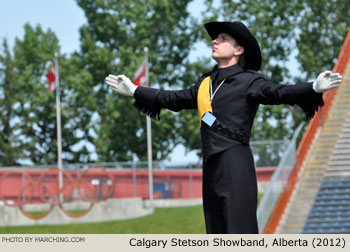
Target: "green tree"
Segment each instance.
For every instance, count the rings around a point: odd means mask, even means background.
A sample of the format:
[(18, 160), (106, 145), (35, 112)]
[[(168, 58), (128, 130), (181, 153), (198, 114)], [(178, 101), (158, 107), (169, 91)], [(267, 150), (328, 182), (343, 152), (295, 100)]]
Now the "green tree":
[(88, 109), (93, 103), (93, 99), (91, 95), (93, 91), (93, 76), (89, 71), (85, 69), (77, 52), (69, 57), (61, 57), (60, 70), (61, 102), (62, 127), (62, 144), (64, 161), (72, 163), (77, 162), (93, 162), (93, 141), (96, 134), (96, 112)]
[(46, 81), (44, 77), (48, 68), (52, 62), (53, 54), (58, 48), (58, 42), (56, 37), (52, 31), (44, 32), (39, 25), (34, 30), (29, 24), (24, 25), (25, 34), (23, 40), (16, 38), (14, 49), (14, 63), (18, 77), (10, 84), (20, 91), (14, 96), (18, 104), (16, 111), (19, 123), (21, 138), (21, 146), (25, 154), (23, 158), (36, 164), (52, 164), (56, 159), (56, 149), (54, 141), (56, 136), (55, 127), (56, 118), (55, 115), (55, 100), (53, 95), (48, 94)]
[(3, 51), (0, 55), (0, 127), (0, 165), (3, 166), (17, 165), (18, 164), (17, 160), (20, 159), (23, 154), (20, 145), (20, 137), (18, 133), (19, 129), (19, 122), (18, 118), (16, 114), (16, 108), (18, 104), (15, 98), (19, 91), (16, 86), (12, 85), (18, 77), (17, 73), (15, 72), (13, 58), (9, 50), (6, 39), (3, 42)]
[[(97, 123), (95, 129), (96, 136), (94, 144), (100, 161), (130, 160), (136, 156), (143, 161), (147, 157), (146, 144), (145, 116), (133, 108), (133, 99), (122, 97), (111, 91), (104, 83), (104, 79), (109, 73), (118, 74), (124, 74), (131, 78), (143, 59), (143, 47), (149, 47), (150, 83), (152, 87), (175, 89), (181, 88), (188, 85), (189, 80), (193, 85), (193, 76), (189, 76), (187, 71), (189, 50), (197, 38), (197, 31), (196, 26), (187, 10), (190, 0), (182, 0), (178, 1), (162, 0), (136, 1), (128, 0), (122, 1), (78, 0), (77, 2), (84, 11), (89, 22), (80, 29), (82, 46), (80, 56), (85, 69), (91, 73), (93, 77), (92, 91), (90, 95), (93, 101), (86, 109), (97, 112)], [(152, 121), (153, 158), (159, 159), (167, 156), (177, 144), (184, 141), (177, 131), (183, 126), (179, 114), (162, 111), (160, 121)]]
[[(47, 89), (48, 84), (45, 75), (52, 66), (54, 59), (54, 52), (59, 50), (58, 41), (55, 34), (50, 30), (44, 32), (39, 25), (34, 28), (28, 24), (24, 26), (25, 34), (23, 39), (16, 38), (12, 57), (5, 42), (4, 44), (4, 55), (0, 59), (3, 66), (1, 70), (2, 75), (1, 82), (1, 104), (2, 108), (0, 125), (3, 129), (1, 139), (1, 152), (6, 152), (2, 158), (2, 165), (15, 165), (25, 161), (35, 164), (55, 164), (57, 160), (56, 98), (54, 93), (49, 93)], [(85, 88), (86, 83), (92, 83), (91, 74), (81, 66), (81, 60), (77, 55), (73, 55), (69, 58), (62, 54), (59, 58), (60, 67), (62, 138), (63, 162), (86, 162), (91, 161), (86, 145), (91, 139), (92, 113), (86, 109), (89, 100), (90, 90)]]
[(304, 75), (298, 78), (302, 80), (307, 80), (310, 78), (316, 78), (318, 73), (323, 70), (332, 69), (336, 61), (341, 48), (350, 25), (350, 10), (348, 7), (349, 1), (345, 0), (333, 0), (329, 1), (325, 0), (311, 0), (303, 1), (299, 0), (294, 5), (295, 9), (294, 14), (295, 25), (293, 27), (293, 34), (298, 53), (296, 57), (300, 65), (300, 69)]

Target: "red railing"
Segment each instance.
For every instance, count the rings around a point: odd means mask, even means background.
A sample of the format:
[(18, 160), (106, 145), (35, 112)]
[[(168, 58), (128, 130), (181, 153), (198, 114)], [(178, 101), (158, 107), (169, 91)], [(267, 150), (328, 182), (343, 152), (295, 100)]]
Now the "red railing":
[[(325, 105), (317, 112), (314, 118), (310, 121), (301, 141), (298, 147), (296, 155), (296, 162), (294, 167), (289, 177), (286, 185), (276, 205), (264, 230), (264, 233), (269, 233), (267, 234), (275, 233), (279, 225), (282, 215), (283, 215), (287, 205), (289, 202), (294, 189), (298, 180), (298, 175), (307, 155), (310, 148), (313, 140), (320, 126), (322, 126), (323, 122), (327, 116), (337, 89), (333, 89), (325, 93), (323, 97)], [(337, 72), (343, 74), (350, 57), (350, 28), (344, 42), (336, 64), (333, 69), (333, 72)]]
[[(107, 170), (102, 167), (91, 167), (87, 170), (84, 170), (79, 172), (64, 170), (63, 183), (64, 193), (71, 192), (72, 187), (80, 185), (85, 191), (86, 197), (91, 197), (96, 188), (88, 189), (94, 179), (98, 179), (105, 182), (109, 180), (114, 183), (107, 187), (112, 187), (109, 197), (117, 198), (140, 197), (145, 199), (149, 197), (148, 174), (148, 170), (139, 170), (133, 173), (131, 170)], [(42, 185), (45, 184), (45, 190), (50, 190), (54, 196), (59, 195), (58, 172), (57, 167), (49, 170), (0, 170), (0, 202), (3, 198), (7, 199), (18, 200), (19, 196), (25, 194), (31, 194), (31, 201), (40, 201), (41, 192), (37, 190), (31, 192), (33, 185), (27, 186), (34, 183)], [(190, 198), (202, 198), (202, 170), (182, 170), (155, 170), (153, 173), (153, 178), (155, 193), (159, 190), (164, 198), (179, 198), (183, 199)], [(256, 170), (258, 182), (268, 182), (277, 167), (264, 167), (263, 169), (259, 168)], [(171, 185), (171, 188), (167, 189), (167, 194), (171, 192), (171, 195), (165, 195), (165, 184)], [(101, 188), (105, 191), (107, 188)], [(23, 188), (27, 185), (26, 189)]]

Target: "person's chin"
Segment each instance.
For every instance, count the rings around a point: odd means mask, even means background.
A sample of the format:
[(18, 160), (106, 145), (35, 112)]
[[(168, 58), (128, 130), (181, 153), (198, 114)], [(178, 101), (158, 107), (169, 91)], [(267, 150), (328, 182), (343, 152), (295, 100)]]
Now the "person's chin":
[(220, 57), (217, 53), (213, 52), (212, 54), (212, 58), (216, 61), (220, 59)]

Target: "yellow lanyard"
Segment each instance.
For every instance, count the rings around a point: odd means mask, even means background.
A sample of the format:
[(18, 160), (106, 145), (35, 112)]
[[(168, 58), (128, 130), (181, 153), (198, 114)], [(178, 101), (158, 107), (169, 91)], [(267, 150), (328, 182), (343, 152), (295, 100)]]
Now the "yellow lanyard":
[(212, 93), (212, 85), (210, 76), (208, 76), (200, 84), (197, 96), (197, 100), (198, 114), (200, 123), (201, 125), (201, 120), (203, 116), (206, 112), (210, 112), (213, 113), (211, 103), (216, 93), (223, 83), (224, 83), (225, 79), (223, 80), (215, 91), (216, 92)]

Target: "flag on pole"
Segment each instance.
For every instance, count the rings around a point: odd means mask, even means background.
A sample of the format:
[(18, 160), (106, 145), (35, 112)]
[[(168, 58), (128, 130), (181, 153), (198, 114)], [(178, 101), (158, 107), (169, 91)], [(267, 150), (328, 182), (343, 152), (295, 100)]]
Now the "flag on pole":
[(55, 64), (54, 64), (51, 70), (50, 69), (46, 75), (47, 78), (49, 83), (48, 90), (50, 93), (55, 89), (56, 85), (56, 69)]
[(147, 57), (145, 57), (145, 58), (140, 66), (135, 73), (133, 78), (133, 82), (135, 85), (147, 87), (148, 85), (148, 66)]
[[(153, 174), (152, 153), (152, 146), (151, 125), (151, 121), (149, 116), (146, 116), (147, 139), (147, 143), (148, 163), (148, 169), (149, 191), (149, 207), (153, 208)], [(148, 75), (148, 49), (146, 46), (144, 49), (145, 54), (144, 59), (141, 65), (137, 70), (133, 78), (133, 82), (135, 85), (147, 87), (149, 86)]]
[(63, 189), (63, 175), (62, 154), (62, 146), (61, 119), (60, 99), (59, 78), (59, 71), (58, 56), (58, 52), (55, 52), (55, 61), (53, 65), (52, 69), (47, 72), (46, 76), (49, 82), (48, 91), (51, 92), (56, 89), (56, 107), (57, 139), (57, 156), (58, 160), (57, 160), (59, 176), (58, 175), (59, 183), (59, 188), (60, 194), (59, 199), (61, 203), (63, 200), (62, 187)]

